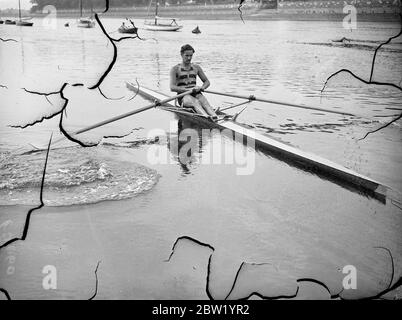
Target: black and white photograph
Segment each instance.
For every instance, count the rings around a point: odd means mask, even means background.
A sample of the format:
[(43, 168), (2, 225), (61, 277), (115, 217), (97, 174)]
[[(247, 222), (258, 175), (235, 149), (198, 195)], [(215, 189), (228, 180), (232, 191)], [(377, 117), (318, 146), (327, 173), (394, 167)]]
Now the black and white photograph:
[(265, 300), (402, 300), (402, 0), (0, 0), (0, 300), (126, 300), (151, 302), (145, 310), (148, 317), (214, 315), (254, 317), (252, 306), (270, 308)]

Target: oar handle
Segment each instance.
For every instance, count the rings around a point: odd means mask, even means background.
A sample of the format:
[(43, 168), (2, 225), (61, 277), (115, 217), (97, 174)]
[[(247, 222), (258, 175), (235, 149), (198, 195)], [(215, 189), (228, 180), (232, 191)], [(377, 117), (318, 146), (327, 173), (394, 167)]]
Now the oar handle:
[(237, 98), (250, 100), (251, 101), (256, 101), (274, 104), (283, 105), (291, 107), (306, 109), (311, 110), (320, 111), (330, 113), (339, 114), (343, 115), (356, 116), (355, 114), (344, 112), (332, 110), (316, 107), (302, 105), (286, 102), (281, 101), (264, 99), (258, 98), (252, 95), (249, 96), (233, 94), (225, 93), (214, 91), (208, 90), (204, 90), (204, 92), (212, 94), (220, 95), (225, 96)]

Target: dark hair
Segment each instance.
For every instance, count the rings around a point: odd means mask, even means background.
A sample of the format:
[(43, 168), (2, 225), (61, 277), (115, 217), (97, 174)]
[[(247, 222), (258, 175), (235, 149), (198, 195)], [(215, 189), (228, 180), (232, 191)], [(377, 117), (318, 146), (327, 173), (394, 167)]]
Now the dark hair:
[(192, 50), (194, 54), (195, 51), (194, 48), (190, 45), (188, 44), (186, 44), (182, 46), (180, 51), (181, 55), (184, 51), (191, 50)]

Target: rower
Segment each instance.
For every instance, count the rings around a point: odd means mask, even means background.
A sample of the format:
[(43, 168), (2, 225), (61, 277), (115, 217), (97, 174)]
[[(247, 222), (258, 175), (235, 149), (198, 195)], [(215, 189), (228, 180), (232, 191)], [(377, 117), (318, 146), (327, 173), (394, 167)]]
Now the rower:
[[(182, 93), (192, 88), (192, 93), (184, 96), (184, 97), (178, 100), (181, 106), (187, 108), (193, 108), (198, 113), (209, 117), (211, 120), (215, 121), (219, 118), (205, 97), (201, 92), (210, 86), (210, 82), (202, 69), (199, 65), (191, 63), (192, 58), (195, 51), (191, 45), (187, 44), (182, 46), (180, 51), (182, 59), (182, 63), (175, 65), (170, 72), (170, 88), (172, 92)], [(197, 76), (201, 79), (203, 83), (201, 87), (196, 85)]]

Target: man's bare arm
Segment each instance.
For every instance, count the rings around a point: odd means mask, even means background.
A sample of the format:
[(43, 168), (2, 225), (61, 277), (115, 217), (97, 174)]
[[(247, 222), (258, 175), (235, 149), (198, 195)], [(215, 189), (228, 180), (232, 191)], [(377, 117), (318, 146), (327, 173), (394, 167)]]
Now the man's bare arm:
[(209, 80), (200, 66), (198, 66), (198, 75), (203, 82), (203, 84), (200, 88), (203, 90), (207, 89), (210, 85), (210, 81)]

